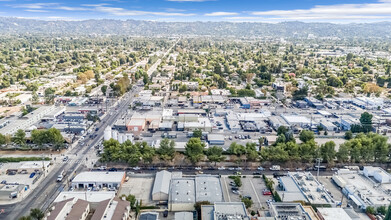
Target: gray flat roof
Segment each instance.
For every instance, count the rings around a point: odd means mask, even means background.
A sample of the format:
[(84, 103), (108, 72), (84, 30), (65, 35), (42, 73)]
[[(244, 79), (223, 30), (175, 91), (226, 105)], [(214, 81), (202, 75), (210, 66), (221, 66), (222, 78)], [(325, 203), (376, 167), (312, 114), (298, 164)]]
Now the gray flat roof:
[(177, 203), (195, 203), (195, 183), (194, 179), (190, 178), (182, 178), (180, 179), (173, 179), (172, 178), (171, 183), (170, 202)]
[(203, 176), (197, 176), (195, 177), (196, 185), (196, 201), (204, 201), (215, 202), (219, 202), (223, 201), (222, 190), (221, 184), (220, 183), (220, 179), (216, 176), (204, 175), (206, 176), (201, 175)]

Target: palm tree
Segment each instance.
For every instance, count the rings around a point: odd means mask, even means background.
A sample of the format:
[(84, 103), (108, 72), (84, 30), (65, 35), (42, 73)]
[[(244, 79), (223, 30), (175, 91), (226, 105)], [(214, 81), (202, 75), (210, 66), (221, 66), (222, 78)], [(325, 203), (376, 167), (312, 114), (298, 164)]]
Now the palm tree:
[(44, 212), (37, 208), (33, 209), (31, 209), (30, 212), (30, 216), (34, 219), (38, 220), (42, 220), (43, 219), (45, 215)]

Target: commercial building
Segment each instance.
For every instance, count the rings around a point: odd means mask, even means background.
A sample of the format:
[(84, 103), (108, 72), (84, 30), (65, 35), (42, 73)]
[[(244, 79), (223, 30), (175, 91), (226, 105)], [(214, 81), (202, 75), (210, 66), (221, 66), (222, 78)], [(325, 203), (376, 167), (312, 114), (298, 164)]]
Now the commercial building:
[(90, 206), (88, 202), (87, 201), (75, 198), (71, 198), (54, 204), (54, 205), (50, 210), (50, 212), (46, 215), (45, 220), (73, 220), (77, 219), (80, 220), (84, 220), (87, 218), (88, 214), (90, 211)]
[(171, 179), (169, 196), (168, 203), (169, 210), (174, 211), (194, 211), (194, 204), (199, 201), (219, 202), (223, 201), (222, 189), (219, 177), (211, 175), (199, 175), (195, 177), (181, 178), (173, 178)]
[(159, 220), (159, 213), (155, 212), (144, 212), (140, 214), (139, 219), (140, 220)]
[(204, 220), (225, 220), (229, 219), (234, 220), (248, 220), (252, 219), (248, 215), (244, 203), (240, 202), (214, 202), (214, 204), (212, 205), (202, 205), (201, 208), (201, 219)]
[(194, 214), (191, 212), (176, 212), (174, 216), (174, 220), (193, 220), (194, 218)]
[(121, 184), (122, 184), (126, 177), (125, 172), (83, 172), (79, 174), (72, 180), (72, 186), (75, 188), (88, 188), (88, 187), (101, 189), (105, 187), (110, 188), (119, 188)]
[(338, 170), (336, 174), (333, 175), (332, 179), (338, 186), (342, 188), (342, 192), (347, 196), (351, 205), (355, 208), (365, 210), (369, 205), (376, 208), (382, 206), (388, 206), (391, 200), (391, 185), (387, 182), (389, 177), (387, 173), (383, 173), (382, 169), (378, 168), (368, 167), (364, 167), (365, 171), (342, 169)]
[(155, 201), (167, 201), (169, 196), (170, 185), (171, 177), (171, 173), (167, 171), (163, 170), (164, 171), (157, 172), (155, 177), (154, 184), (152, 191), (152, 200)]
[(47, 114), (51, 112), (56, 109), (56, 106), (52, 105), (48, 106), (42, 106), (30, 113), (20, 118), (15, 117), (7, 119), (7, 123), (3, 123), (3, 127), (0, 128), (0, 133), (4, 135), (13, 135), (16, 131), (20, 129), (24, 130), (29, 128), (33, 125), (41, 121), (42, 118)]
[[(326, 190), (322, 184), (318, 182), (310, 172), (288, 172), (288, 176), (280, 178), (280, 186), (283, 188), (284, 192), (281, 192), (280, 196), (284, 202), (295, 201), (300, 201), (298, 198), (305, 198), (305, 200), (301, 200), (302, 201), (307, 201), (311, 204), (319, 205), (323, 205), (327, 204), (333, 206), (337, 205), (337, 203)], [(295, 199), (296, 195), (298, 197)]]
[(286, 115), (282, 114), (281, 117), (285, 120), (288, 125), (292, 127), (296, 126), (304, 128), (312, 126), (313, 123), (312, 122), (310, 119), (304, 116), (300, 115)]
[(352, 102), (353, 104), (363, 109), (367, 109), (374, 110), (383, 108), (384, 103), (384, 99), (383, 98), (365, 97), (357, 97), (352, 100)]
[(352, 220), (352, 219), (343, 208), (317, 208), (317, 212), (321, 220)]
[(297, 203), (273, 202), (274, 203), (270, 203), (270, 213), (272, 217), (276, 220), (285, 220), (289, 219), (300, 220), (314, 220), (316, 219), (312, 219), (309, 213), (307, 213), (303, 206), (299, 203)]
[(373, 178), (377, 182), (383, 184), (387, 183), (391, 183), (391, 174), (386, 171), (380, 167), (365, 166), (363, 170), (363, 173), (365, 177), (369, 178)]
[(305, 100), (308, 104), (310, 106), (317, 109), (323, 109), (324, 107), (323, 103), (317, 99), (310, 97), (306, 97), (305, 99), (304, 97), (304, 102)]
[(207, 137), (208, 141), (210, 145), (224, 145), (225, 143), (224, 135), (218, 134), (208, 134)]
[(116, 197), (112, 199), (108, 199), (100, 202), (95, 210), (94, 214), (91, 218), (91, 220), (104, 220), (108, 219), (113, 220), (121, 220), (128, 219), (130, 215), (130, 209), (131, 211), (130, 202)]

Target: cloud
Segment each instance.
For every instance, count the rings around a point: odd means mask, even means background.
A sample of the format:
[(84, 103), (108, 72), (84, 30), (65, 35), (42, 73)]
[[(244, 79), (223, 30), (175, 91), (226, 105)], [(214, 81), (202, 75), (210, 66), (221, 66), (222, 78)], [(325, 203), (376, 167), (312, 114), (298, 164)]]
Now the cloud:
[(184, 12), (187, 10), (183, 9), (169, 8), (164, 9), (169, 12)]
[(29, 4), (22, 4), (12, 5), (11, 7), (17, 8), (34, 9), (40, 9), (47, 8), (51, 6), (55, 6), (60, 4), (58, 3), (33, 3)]
[(32, 12), (41, 13), (50, 12), (46, 10), (34, 9), (27, 9), (23, 11)]
[(100, 6), (94, 8), (94, 11), (102, 12), (117, 16), (135, 16), (146, 15), (165, 16), (194, 16), (197, 14), (192, 13), (188, 13), (168, 12), (161, 12), (145, 11), (133, 10), (129, 10), (122, 8), (112, 7)]
[(250, 13), (251, 15), (260, 17), (237, 17), (239, 18), (232, 17), (227, 19), (256, 19), (263, 20), (261, 19), (270, 20), (320, 20), (324, 21), (331, 20), (349, 20), (353, 21), (358, 20), (368, 20), (366, 19), (374, 20), (391, 19), (391, 0), (379, 0), (375, 3), (351, 4), (321, 5), (317, 5), (312, 8), (308, 9), (282, 10), (259, 11)]
[(240, 13), (232, 12), (213, 12), (211, 13), (207, 13), (203, 15), (205, 16), (232, 16), (237, 15)]

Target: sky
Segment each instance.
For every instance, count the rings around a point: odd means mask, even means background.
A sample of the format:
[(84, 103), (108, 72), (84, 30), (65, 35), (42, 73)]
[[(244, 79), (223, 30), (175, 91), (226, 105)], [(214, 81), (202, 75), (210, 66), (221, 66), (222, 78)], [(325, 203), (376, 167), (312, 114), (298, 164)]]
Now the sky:
[(269, 22), (273, 23), (287, 21), (320, 22), (343, 23), (364, 23), (384, 21), (391, 21), (391, 0), (65, 0), (61, 1), (57, 0), (0, 0), (0, 16), (5, 17), (9, 17), (30, 18), (48, 20), (74, 20), (97, 19), (118, 19), (125, 20), (129, 19), (142, 20), (165, 21), (218, 21), (241, 22)]

